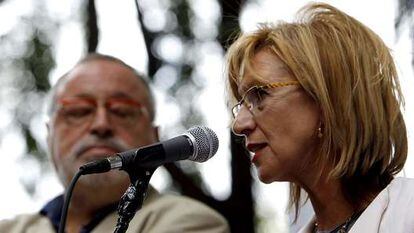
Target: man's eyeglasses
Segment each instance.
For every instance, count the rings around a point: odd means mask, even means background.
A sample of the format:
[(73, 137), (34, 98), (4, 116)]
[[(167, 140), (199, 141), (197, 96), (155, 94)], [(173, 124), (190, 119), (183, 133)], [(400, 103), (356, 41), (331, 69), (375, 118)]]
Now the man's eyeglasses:
[(295, 85), (300, 85), (298, 81), (289, 81), (285, 82), (278, 82), (260, 86), (253, 86), (247, 90), (241, 99), (237, 104), (232, 107), (232, 114), (235, 119), (238, 115), (243, 105), (247, 107), (252, 113), (259, 108), (260, 104), (267, 94), (268, 95), (267, 89)]
[[(97, 111), (98, 105), (97, 100), (93, 98), (81, 97), (66, 97), (58, 100), (58, 112), (61, 116), (68, 124), (75, 125), (79, 125), (87, 122), (91, 122), (95, 116)], [(117, 123), (124, 126), (128, 126), (133, 125), (140, 116), (145, 113), (148, 113), (146, 108), (140, 103), (132, 99), (124, 97), (121, 98), (117, 97), (115, 98), (110, 98), (104, 102), (104, 106), (107, 112), (109, 120), (113, 123)]]

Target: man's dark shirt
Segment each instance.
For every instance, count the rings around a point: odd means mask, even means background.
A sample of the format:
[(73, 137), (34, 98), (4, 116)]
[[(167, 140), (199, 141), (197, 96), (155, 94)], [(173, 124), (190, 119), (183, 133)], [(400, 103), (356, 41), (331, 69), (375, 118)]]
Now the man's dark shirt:
[[(40, 210), (40, 214), (47, 217), (51, 222), (56, 232), (58, 232), (60, 221), (62, 210), (64, 200), (63, 195), (60, 195), (55, 198), (49, 202)], [(99, 211), (88, 224), (82, 227), (80, 233), (88, 233), (92, 231), (105, 217), (111, 213), (116, 210), (118, 204), (116, 203), (115, 203), (104, 208)]]

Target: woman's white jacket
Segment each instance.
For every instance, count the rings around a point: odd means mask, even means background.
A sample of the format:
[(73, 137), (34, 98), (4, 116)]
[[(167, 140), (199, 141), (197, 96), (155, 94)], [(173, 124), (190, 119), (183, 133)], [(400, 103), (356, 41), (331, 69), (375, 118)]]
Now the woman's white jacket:
[[(395, 178), (373, 201), (361, 215), (348, 233), (414, 233), (414, 179), (406, 178)], [(298, 232), (301, 233), (311, 233), (315, 222), (314, 217)]]

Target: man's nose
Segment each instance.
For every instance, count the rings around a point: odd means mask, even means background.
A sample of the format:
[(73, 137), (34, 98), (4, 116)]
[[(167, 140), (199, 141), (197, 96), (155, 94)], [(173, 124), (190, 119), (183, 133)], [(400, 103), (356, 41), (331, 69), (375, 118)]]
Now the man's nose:
[(236, 117), (233, 122), (232, 129), (234, 134), (241, 136), (247, 136), (253, 131), (256, 126), (256, 123), (251, 112), (245, 107), (242, 107), (242, 108)]
[(114, 125), (111, 124), (114, 124), (110, 121), (109, 117), (109, 113), (106, 110), (106, 109), (102, 107), (98, 107), (96, 110), (90, 129), (91, 133), (99, 137), (104, 138), (113, 136), (113, 129)]

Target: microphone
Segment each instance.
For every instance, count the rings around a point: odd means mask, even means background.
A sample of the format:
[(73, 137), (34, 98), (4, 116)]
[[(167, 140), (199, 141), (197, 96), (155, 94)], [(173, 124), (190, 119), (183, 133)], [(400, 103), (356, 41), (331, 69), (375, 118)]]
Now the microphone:
[(91, 162), (84, 165), (79, 168), (84, 174), (101, 173), (109, 171), (113, 169), (125, 170), (137, 168), (155, 168), (163, 164), (186, 159), (197, 162), (204, 162), (211, 158), (218, 150), (219, 142), (217, 136), (210, 128), (203, 126), (196, 126), (191, 128), (185, 133), (165, 141), (119, 153), (114, 156), (100, 160)]

